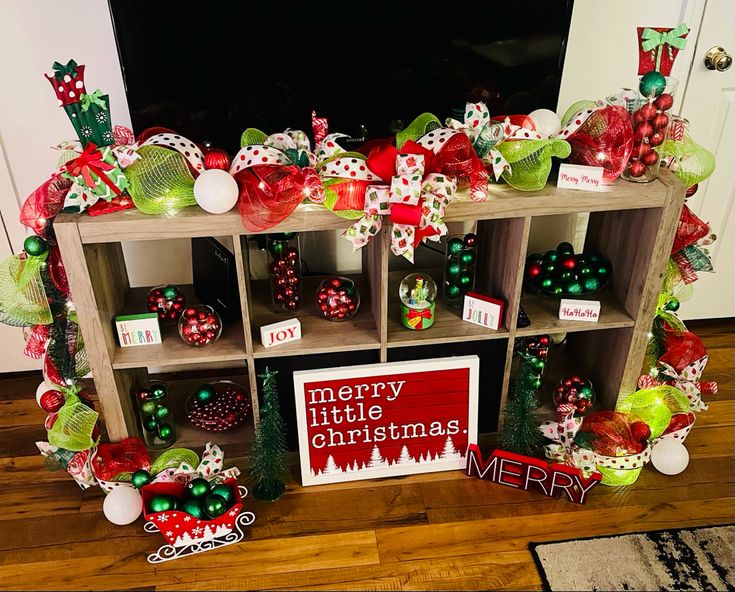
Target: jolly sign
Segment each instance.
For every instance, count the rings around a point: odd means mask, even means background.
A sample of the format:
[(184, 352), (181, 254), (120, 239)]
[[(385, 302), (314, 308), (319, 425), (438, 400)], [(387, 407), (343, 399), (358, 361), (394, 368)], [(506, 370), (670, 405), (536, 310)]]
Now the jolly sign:
[(293, 372), (294, 380), (302, 478), (303, 485), (310, 485), (465, 468), (468, 444), (476, 443), (478, 374), (479, 360), (476, 356), (446, 358)]

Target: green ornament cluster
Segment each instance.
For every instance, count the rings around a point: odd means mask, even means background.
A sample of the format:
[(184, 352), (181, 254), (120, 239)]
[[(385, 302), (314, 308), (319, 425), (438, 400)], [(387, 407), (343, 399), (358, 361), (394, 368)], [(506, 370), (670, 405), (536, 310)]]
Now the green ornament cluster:
[[(233, 488), (225, 484), (212, 484), (204, 478), (195, 478), (188, 483), (185, 497), (163, 494), (157, 494), (150, 499), (148, 506), (148, 512), (159, 512), (179, 510), (196, 518), (204, 520), (214, 519), (222, 515), (235, 504), (236, 498)], [(150, 482), (150, 475), (145, 471), (137, 471), (133, 476), (133, 486), (139, 487), (137, 483), (142, 483), (141, 487)]]
[(175, 430), (172, 421), (172, 413), (167, 401), (167, 390), (164, 384), (156, 383), (147, 388), (141, 388), (136, 391), (136, 397), (140, 414), (141, 424), (146, 433), (162, 441), (166, 447), (175, 441)]
[(444, 298), (447, 303), (459, 307), (463, 302), (463, 296), (473, 288), (475, 279), (475, 273), (477, 237), (472, 233), (468, 233), (463, 238), (453, 237), (448, 240), (446, 246), (446, 259), (444, 273)]
[(528, 256), (525, 267), (524, 278), (527, 284), (541, 294), (559, 297), (570, 296), (574, 297), (599, 291), (608, 283), (612, 273), (611, 262), (598, 253), (594, 252), (575, 254), (572, 244), (563, 241), (553, 250), (547, 251), (544, 255), (535, 253)]

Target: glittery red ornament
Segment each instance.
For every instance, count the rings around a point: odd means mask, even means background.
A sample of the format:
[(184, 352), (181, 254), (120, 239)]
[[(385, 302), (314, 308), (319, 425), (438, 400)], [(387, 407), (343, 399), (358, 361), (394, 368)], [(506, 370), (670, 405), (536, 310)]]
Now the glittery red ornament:
[(640, 142), (647, 138), (653, 134), (654, 130), (652, 126), (647, 123), (643, 123), (637, 127), (634, 131), (634, 135), (636, 140)]
[(664, 113), (659, 113), (654, 117), (652, 121), (653, 127), (657, 130), (665, 128), (669, 122), (669, 117)]
[(634, 177), (638, 177), (642, 176), (645, 170), (645, 164), (640, 161), (635, 161), (630, 164), (628, 171), (630, 175)]
[(652, 166), (656, 164), (658, 162), (658, 158), (659, 158), (657, 153), (652, 151), (641, 159), (641, 160), (644, 164), (648, 166)]
[(231, 162), (227, 152), (221, 149), (211, 149), (204, 157), (204, 165), (206, 169), (215, 169), (228, 170)]
[(645, 121), (651, 120), (657, 113), (657, 108), (654, 104), (650, 103), (646, 103), (640, 107), (636, 112), (640, 114)]
[(650, 144), (655, 147), (663, 143), (665, 136), (661, 131), (657, 131), (650, 135), (649, 140)]
[(668, 93), (663, 93), (656, 99), (654, 103), (655, 107), (662, 111), (666, 111), (670, 109), (673, 105), (674, 99), (672, 95)]

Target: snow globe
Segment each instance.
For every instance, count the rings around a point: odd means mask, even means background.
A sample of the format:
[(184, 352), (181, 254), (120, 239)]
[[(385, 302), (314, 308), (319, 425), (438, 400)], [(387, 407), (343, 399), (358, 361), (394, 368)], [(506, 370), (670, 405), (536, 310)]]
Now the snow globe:
[(414, 330), (423, 330), (432, 326), (434, 322), (435, 310), (435, 301), (437, 293), (437, 287), (432, 278), (425, 274), (413, 273), (403, 279), (399, 287), (399, 296), (401, 300), (401, 322), (406, 328)]

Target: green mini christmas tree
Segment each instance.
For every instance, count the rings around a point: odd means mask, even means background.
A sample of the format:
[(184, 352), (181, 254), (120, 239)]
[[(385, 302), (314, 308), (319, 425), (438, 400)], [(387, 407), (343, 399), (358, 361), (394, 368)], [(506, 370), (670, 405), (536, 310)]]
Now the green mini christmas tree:
[(256, 481), (252, 492), (255, 498), (264, 501), (274, 501), (280, 498), (285, 490), (285, 484), (282, 479), (287, 471), (287, 452), (285, 432), (285, 425), (280, 412), (276, 378), (277, 372), (272, 372), (266, 367), (265, 372), (261, 375), (263, 400), (260, 412), (260, 425), (255, 437), (250, 454), (250, 475)]
[(535, 394), (541, 385), (541, 375), (545, 362), (529, 353), (521, 351), (519, 355), (521, 359), (518, 375), (512, 385), (509, 400), (504, 410), (505, 419), (498, 446), (504, 450), (524, 455), (535, 455), (540, 451), (543, 441), (543, 436), (539, 428), (539, 423), (536, 412), (538, 408), (538, 401)]

